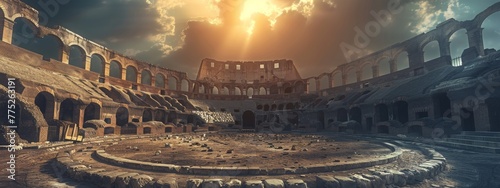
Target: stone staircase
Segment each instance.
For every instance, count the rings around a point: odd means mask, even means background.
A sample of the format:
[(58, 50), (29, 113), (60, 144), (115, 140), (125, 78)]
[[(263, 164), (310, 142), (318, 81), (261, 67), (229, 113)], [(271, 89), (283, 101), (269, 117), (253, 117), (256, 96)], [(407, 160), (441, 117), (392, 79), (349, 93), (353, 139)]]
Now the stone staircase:
[(454, 135), (444, 141), (435, 142), (437, 144), (443, 146), (454, 148), (467, 150), (484, 153), (493, 153), (500, 154), (500, 132), (473, 132), (465, 131), (460, 134)]

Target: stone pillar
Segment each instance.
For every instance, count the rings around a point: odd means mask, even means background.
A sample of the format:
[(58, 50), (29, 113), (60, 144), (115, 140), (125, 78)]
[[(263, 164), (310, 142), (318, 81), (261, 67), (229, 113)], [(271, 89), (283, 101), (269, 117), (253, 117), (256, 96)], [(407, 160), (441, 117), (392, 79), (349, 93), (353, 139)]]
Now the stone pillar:
[(484, 56), (484, 48), (483, 33), (482, 35), (483, 28), (477, 27), (473, 27), (475, 28), (468, 28), (467, 31), (468, 39), (469, 43), (469, 47), (476, 47), (476, 49), (479, 55)]
[(121, 74), (121, 78), (122, 80), (126, 80), (126, 68), (122, 68)]
[(110, 74), (110, 63), (104, 62), (104, 68), (103, 73), (105, 76), (109, 76)]
[(342, 74), (342, 85), (346, 85), (347, 81), (347, 75), (343, 73)]
[(1, 20), (0, 21), (0, 26), (2, 26), (2, 30), (0, 33), (2, 36), (2, 41), (8, 43), (8, 44), (12, 44), (13, 30), (14, 22), (8, 19), (4, 18)]
[(319, 92), (321, 88), (320, 85), (321, 84), (319, 78), (317, 78), (316, 80), (315, 78), (316, 86), (316, 92), (320, 93)]
[[(440, 56), (449, 56), (451, 55), (450, 48), (450, 44), (451, 42), (447, 39), (449, 38), (442, 37), (438, 40), (440, 51)], [(453, 56), (452, 58), (454, 58)]]
[(360, 71), (356, 71), (356, 76), (357, 82), (360, 82), (362, 78), (361, 79), (362, 75), (362, 72)]
[(142, 73), (137, 72), (136, 83), (142, 83)]
[[(182, 81), (177, 81), (176, 85), (176, 89), (177, 91), (181, 91), (182, 87)], [(220, 94), (220, 91), (219, 92)]]
[(84, 120), (84, 114), (85, 108), (86, 106), (84, 105), (80, 105), (82, 106), (78, 106), (78, 117), (74, 117), (77, 118), (78, 118), (78, 124), (79, 128), (83, 128), (83, 124), (85, 123)]
[(414, 48), (408, 51), (409, 63), (409, 67), (412, 68), (419, 67), (417, 66), (423, 65), (424, 61), (424, 55), (423, 50), (419, 47), (414, 47)]
[(329, 81), (328, 79), (329, 88), (335, 87), (334, 86), (334, 84), (332, 75), (328, 75), (328, 76)]
[(155, 85), (156, 81), (156, 77), (155, 77), (151, 75), (151, 79), (150, 77), (151, 81), (151, 84), (150, 82), (151, 86), (152, 86), (156, 87), (156, 83)]
[(379, 76), (379, 72), (378, 67), (379, 66), (376, 65), (372, 66), (372, 77), (374, 78)]
[(169, 83), (168, 76), (165, 76), (164, 81), (164, 88), (167, 89), (171, 89), (169, 87)]
[(61, 62), (65, 64), (69, 64), (69, 47), (65, 46), (62, 47)]
[(390, 69), (390, 73), (393, 73), (397, 71), (397, 65), (394, 59), (390, 59), (389, 61)]
[(86, 56), (85, 54), (84, 64), (85, 70), (90, 71), (91, 65), (91, 58), (90, 56)]

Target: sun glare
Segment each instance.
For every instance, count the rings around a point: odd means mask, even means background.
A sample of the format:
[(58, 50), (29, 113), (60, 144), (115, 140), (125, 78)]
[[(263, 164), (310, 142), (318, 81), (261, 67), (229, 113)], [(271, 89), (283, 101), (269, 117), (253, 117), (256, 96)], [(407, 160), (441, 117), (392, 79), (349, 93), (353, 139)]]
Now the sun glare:
[(270, 19), (272, 23), (274, 18), (278, 15), (279, 15), (282, 10), (271, 2), (270, 0), (246, 0), (243, 6), (243, 9), (240, 15), (240, 19), (246, 26), (247, 24), (247, 33), (251, 35), (253, 32), (253, 28), (255, 27), (255, 23), (253, 20), (253, 16), (256, 14), (260, 14), (264, 15)]

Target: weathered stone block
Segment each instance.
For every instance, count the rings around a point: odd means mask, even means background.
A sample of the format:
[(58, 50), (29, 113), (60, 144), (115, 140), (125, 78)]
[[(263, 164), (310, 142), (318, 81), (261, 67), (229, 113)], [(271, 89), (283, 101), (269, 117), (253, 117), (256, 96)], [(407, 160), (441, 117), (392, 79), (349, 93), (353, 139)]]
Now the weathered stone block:
[(262, 182), (264, 182), (264, 186), (267, 188), (283, 188), (285, 187), (284, 182), (280, 179), (267, 179)]
[(330, 176), (316, 176), (316, 185), (317, 187), (332, 188), (340, 188), (340, 183), (334, 178)]

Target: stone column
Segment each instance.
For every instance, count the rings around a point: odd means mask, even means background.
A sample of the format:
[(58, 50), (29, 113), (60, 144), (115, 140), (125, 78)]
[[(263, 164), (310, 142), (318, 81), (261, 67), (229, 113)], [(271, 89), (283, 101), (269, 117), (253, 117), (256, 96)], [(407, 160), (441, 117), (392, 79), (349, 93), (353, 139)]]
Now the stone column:
[(104, 62), (103, 61), (104, 65), (104, 68), (103, 73), (105, 76), (109, 76), (110, 74), (110, 63)]
[(137, 72), (136, 83), (142, 83), (142, 73)]
[(372, 77), (374, 78), (379, 76), (379, 72), (378, 67), (379, 66), (376, 65), (372, 66)]
[(357, 82), (360, 82), (362, 78), (361, 79), (362, 75), (362, 72), (360, 71), (356, 71), (356, 76)]
[(477, 27), (473, 27), (475, 28), (468, 28), (467, 31), (468, 39), (469, 43), (469, 47), (476, 47), (476, 49), (479, 55), (484, 56), (484, 48), (483, 37), (483, 33), (482, 35), (483, 28)]
[(343, 73), (342, 74), (342, 85), (346, 85), (347, 81), (347, 75)]
[(62, 47), (61, 62), (65, 64), (69, 64), (69, 47), (65, 46)]
[(390, 73), (396, 72), (397, 70), (397, 65), (394, 59), (390, 59), (389, 61), (390, 69)]
[[(449, 38), (442, 37), (438, 40), (440, 51), (440, 56), (449, 56), (451, 55), (450, 48), (450, 44), (451, 42), (447, 39)], [(454, 58), (453, 56), (452, 58)]]
[(151, 75), (151, 79), (150, 77), (151, 81), (151, 86), (152, 86), (156, 87), (156, 83), (155, 85), (156, 81), (156, 77)]
[(334, 84), (332, 75), (328, 75), (328, 76), (329, 81), (328, 79), (329, 88), (335, 87), (334, 86)]
[(122, 80), (126, 80), (126, 68), (122, 68), (121, 74), (121, 78)]
[[(176, 85), (176, 89), (177, 91), (181, 91), (182, 83), (182, 81), (177, 81)], [(219, 92), (220, 94), (220, 91)]]
[(409, 63), (409, 67), (412, 68), (418, 67), (418, 66), (423, 64), (424, 62), (424, 55), (423, 50), (419, 47), (414, 47), (414, 48), (408, 51)]
[(85, 70), (90, 71), (91, 65), (91, 56), (89, 56), (85, 55), (84, 64)]
[(14, 22), (8, 19), (4, 18), (1, 20), (0, 21), (0, 26), (2, 27), (2, 31), (0, 33), (2, 36), (2, 41), (8, 43), (8, 44), (12, 44), (13, 30)]
[(316, 85), (316, 92), (319, 92), (321, 88), (320, 85), (321, 84), (319, 78), (317, 78), (315, 79)]

